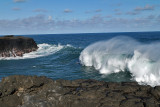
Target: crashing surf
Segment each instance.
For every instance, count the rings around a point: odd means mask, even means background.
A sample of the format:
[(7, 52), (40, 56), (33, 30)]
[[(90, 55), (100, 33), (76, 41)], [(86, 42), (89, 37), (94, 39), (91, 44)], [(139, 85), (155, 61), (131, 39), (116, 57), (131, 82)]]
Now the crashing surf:
[(160, 56), (159, 58), (160, 52), (160, 43), (157, 43), (143, 44), (131, 38), (127, 37), (116, 37), (106, 41), (102, 41), (92, 44), (84, 49), (81, 53), (79, 58), (82, 65), (87, 66), (92, 66), (102, 74), (109, 75), (107, 74), (122, 72), (128, 72), (128, 71), (132, 74), (132, 78), (140, 84), (144, 84), (153, 86), (160, 85)]
[(42, 57), (50, 55), (55, 53), (63, 49), (68, 47), (72, 47), (72, 46), (68, 44), (67, 45), (63, 45), (59, 44), (57, 45), (42, 43), (44, 44), (38, 44), (38, 48), (39, 47), (37, 51), (35, 51), (28, 53), (24, 54), (23, 57), (15, 56), (17, 57), (12, 56), (14, 57), (1, 57), (0, 60), (15, 60), (24, 59), (28, 59)]

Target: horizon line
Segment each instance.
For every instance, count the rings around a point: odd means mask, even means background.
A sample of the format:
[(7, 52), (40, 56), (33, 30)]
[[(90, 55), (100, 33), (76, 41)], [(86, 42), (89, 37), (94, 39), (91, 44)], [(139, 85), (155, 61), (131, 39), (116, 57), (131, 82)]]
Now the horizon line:
[(105, 34), (110, 33), (137, 33), (150, 32), (160, 32), (160, 31), (129, 31), (123, 32), (125, 31), (121, 32), (91, 32), (77, 33), (43, 33), (37, 34), (35, 33), (31, 34), (33, 33), (30, 34), (0, 34), (0, 36), (15, 35), (15, 36), (18, 35), (16, 36), (23, 35), (46, 35), (44, 34), (51, 35), (58, 35), (67, 34), (65, 35), (74, 34), (96, 34), (107, 33)]

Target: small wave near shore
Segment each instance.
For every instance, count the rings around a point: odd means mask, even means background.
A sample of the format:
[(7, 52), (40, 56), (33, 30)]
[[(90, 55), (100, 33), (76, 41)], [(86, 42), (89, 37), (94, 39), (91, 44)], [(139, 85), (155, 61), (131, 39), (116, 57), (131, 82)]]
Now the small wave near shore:
[(23, 57), (15, 56), (17, 57), (5, 57), (7, 58), (1, 57), (0, 60), (14, 60), (25, 59), (36, 58), (50, 55), (55, 53), (63, 49), (68, 47), (72, 47), (72, 46), (68, 44), (66, 45), (62, 45), (60, 44), (56, 45), (44, 43), (42, 44), (38, 44), (38, 48), (39, 47), (37, 51), (35, 51), (28, 53), (24, 54)]

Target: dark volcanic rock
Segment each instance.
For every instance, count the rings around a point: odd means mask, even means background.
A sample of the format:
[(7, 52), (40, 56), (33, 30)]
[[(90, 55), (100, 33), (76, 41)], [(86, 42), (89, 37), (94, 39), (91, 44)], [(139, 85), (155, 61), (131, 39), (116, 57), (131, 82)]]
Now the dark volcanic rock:
[(0, 37), (0, 57), (8, 57), (15, 56), (13, 57), (19, 56), (23, 56), (23, 54), (28, 53), (34, 51), (36, 51), (38, 49), (37, 45), (33, 39), (31, 38), (26, 37), (18, 36), (9, 35), (9, 36)]
[(2, 80), (0, 84), (0, 107), (159, 107), (160, 105), (160, 91), (160, 87), (158, 86), (154, 88), (153, 88), (149, 86), (141, 86), (136, 83), (132, 82), (113, 83), (93, 80), (76, 80), (72, 81), (66, 80), (55, 80), (49, 79), (45, 77), (27, 76), (12, 76), (2, 79)]

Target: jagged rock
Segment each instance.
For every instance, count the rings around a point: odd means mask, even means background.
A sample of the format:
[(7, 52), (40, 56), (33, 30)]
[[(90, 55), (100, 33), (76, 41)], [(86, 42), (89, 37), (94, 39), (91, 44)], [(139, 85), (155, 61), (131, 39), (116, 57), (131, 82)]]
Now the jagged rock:
[(141, 86), (134, 82), (128, 82), (116, 83), (100, 81), (92, 80), (76, 80), (72, 81), (66, 80), (55, 80), (49, 79), (45, 77), (29, 76), (11, 76), (9, 77), (3, 78), (1, 82), (0, 83), (0, 106), (3, 107), (159, 107), (160, 105), (159, 95), (160, 91), (158, 86), (154, 88), (155, 87), (145, 86)]
[(28, 53), (34, 51), (36, 51), (38, 48), (36, 42), (31, 38), (19, 36), (7, 35), (9, 36), (6, 36), (0, 37), (0, 57), (10, 57), (23, 56), (23, 54)]

